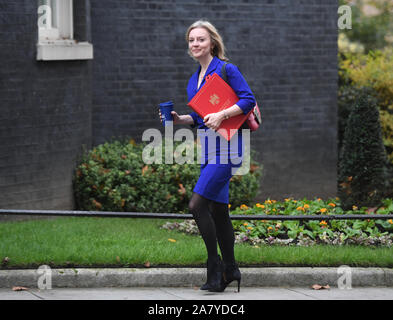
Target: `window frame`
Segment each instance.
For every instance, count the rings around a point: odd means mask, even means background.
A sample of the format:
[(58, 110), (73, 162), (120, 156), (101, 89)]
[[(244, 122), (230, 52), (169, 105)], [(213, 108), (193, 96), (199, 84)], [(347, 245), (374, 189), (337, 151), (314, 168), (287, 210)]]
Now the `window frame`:
[(37, 23), (38, 31), (37, 54), (36, 60), (80, 60), (93, 59), (93, 48), (91, 44), (87, 42), (80, 42), (74, 39), (74, 31), (73, 0), (38, 0), (38, 19)]

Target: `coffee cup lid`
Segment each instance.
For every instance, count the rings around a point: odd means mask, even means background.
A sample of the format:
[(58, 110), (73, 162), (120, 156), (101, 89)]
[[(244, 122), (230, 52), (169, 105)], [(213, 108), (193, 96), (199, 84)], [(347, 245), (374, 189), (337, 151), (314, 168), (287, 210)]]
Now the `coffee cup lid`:
[(174, 105), (173, 104), (173, 102), (172, 101), (168, 101), (166, 102), (160, 103), (160, 106), (165, 107)]

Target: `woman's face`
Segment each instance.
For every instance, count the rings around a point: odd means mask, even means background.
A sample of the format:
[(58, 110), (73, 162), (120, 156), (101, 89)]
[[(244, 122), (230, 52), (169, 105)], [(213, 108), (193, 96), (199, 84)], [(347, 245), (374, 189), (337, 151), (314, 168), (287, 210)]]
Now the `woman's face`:
[(188, 44), (189, 46), (189, 50), (191, 54), (194, 58), (200, 60), (198, 59), (204, 58), (211, 54), (211, 53), (213, 46), (210, 36), (208, 32), (205, 28), (198, 27), (191, 30), (189, 34), (189, 40)]

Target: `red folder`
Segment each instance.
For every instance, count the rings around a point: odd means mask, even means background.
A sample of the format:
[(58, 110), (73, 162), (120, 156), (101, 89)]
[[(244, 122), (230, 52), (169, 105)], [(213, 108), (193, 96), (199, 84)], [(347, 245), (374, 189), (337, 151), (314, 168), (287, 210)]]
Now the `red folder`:
[[(206, 82), (204, 85), (192, 99), (188, 104), (202, 119), (208, 114), (217, 112), (231, 107), (239, 101), (239, 99), (234, 91), (218, 74), (214, 73), (212, 76), (208, 75), (206, 78)], [(217, 132), (221, 134), (228, 142), (248, 117), (248, 115), (241, 114), (224, 120), (223, 120)]]

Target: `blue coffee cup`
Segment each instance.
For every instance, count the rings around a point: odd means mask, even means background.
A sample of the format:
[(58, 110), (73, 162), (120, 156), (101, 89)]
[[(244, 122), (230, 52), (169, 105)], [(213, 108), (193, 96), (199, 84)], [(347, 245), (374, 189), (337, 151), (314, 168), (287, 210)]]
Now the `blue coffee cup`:
[(173, 121), (173, 117), (171, 113), (172, 110), (173, 112), (173, 107), (174, 105), (172, 101), (167, 101), (169, 102), (164, 102), (159, 104), (160, 110), (163, 117), (163, 124), (164, 126), (168, 125), (167, 121)]

